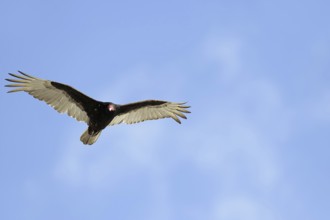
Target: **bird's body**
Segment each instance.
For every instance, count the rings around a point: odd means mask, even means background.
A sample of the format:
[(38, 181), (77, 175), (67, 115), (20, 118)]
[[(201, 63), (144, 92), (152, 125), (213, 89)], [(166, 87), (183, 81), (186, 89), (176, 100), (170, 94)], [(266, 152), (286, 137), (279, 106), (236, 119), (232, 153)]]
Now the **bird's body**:
[(14, 92), (23, 91), (28, 93), (39, 100), (44, 101), (60, 113), (66, 113), (77, 120), (87, 123), (88, 128), (82, 135), (80, 139), (85, 144), (93, 144), (98, 138), (102, 130), (108, 126), (123, 123), (129, 124), (141, 122), (147, 120), (151, 120), (163, 118), (173, 118), (176, 122), (181, 123), (178, 116), (185, 119), (186, 117), (183, 113), (191, 113), (186, 109), (190, 106), (184, 106), (185, 103), (179, 103), (157, 100), (149, 100), (132, 103), (124, 105), (115, 104), (111, 102), (104, 102), (98, 101), (89, 97), (68, 85), (52, 81), (36, 78), (19, 71), (22, 75), (9, 74), (17, 79), (5, 79), (16, 84), (5, 85), (7, 86), (17, 88), (8, 92)]

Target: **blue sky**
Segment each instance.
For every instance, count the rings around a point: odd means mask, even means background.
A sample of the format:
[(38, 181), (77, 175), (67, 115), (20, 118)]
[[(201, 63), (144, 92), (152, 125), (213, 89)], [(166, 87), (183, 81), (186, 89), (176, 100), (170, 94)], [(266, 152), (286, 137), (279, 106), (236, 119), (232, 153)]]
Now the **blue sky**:
[(177, 220), (186, 219), (231, 220), (235, 219), (256, 220), (327, 219), (330, 214), (329, 136), (330, 124), (330, 27), (329, 2), (320, 0), (286, 1), (279, 0), (225, 1), (102, 1), (0, 1), (0, 71), (4, 86), (7, 73), (20, 70), (39, 77), (69, 84), (94, 98), (121, 104), (146, 99), (160, 99), (174, 101), (189, 101), (192, 113), (180, 126), (171, 120), (152, 121), (130, 126), (124, 125), (111, 127), (104, 131), (96, 144), (91, 147), (84, 146), (78, 139), (87, 126), (59, 113), (24, 93), (6, 94), (7, 88), (2, 87), (1, 102), (2, 139), (0, 151), (0, 219), (94, 219)]

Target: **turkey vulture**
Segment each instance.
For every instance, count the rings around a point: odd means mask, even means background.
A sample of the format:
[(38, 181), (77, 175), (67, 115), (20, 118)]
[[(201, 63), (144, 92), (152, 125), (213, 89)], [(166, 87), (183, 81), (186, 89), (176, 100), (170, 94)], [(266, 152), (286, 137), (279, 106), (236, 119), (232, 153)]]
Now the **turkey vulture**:
[(179, 103), (157, 100), (148, 100), (122, 105), (117, 104), (110, 102), (104, 102), (98, 101), (87, 96), (70, 86), (56, 82), (42, 79), (31, 76), (20, 71), (17, 71), (22, 75), (9, 73), (15, 79), (6, 79), (6, 80), (15, 84), (10, 84), (5, 87), (15, 87), (7, 93), (22, 91), (26, 92), (38, 99), (44, 101), (60, 113), (66, 113), (77, 120), (87, 123), (88, 128), (82, 135), (80, 139), (84, 144), (92, 145), (98, 138), (105, 127), (122, 123), (131, 124), (141, 122), (147, 120), (154, 120), (164, 118), (171, 118), (181, 124), (179, 117), (186, 119), (185, 113), (191, 113), (186, 109), (190, 107), (185, 105), (185, 103)]

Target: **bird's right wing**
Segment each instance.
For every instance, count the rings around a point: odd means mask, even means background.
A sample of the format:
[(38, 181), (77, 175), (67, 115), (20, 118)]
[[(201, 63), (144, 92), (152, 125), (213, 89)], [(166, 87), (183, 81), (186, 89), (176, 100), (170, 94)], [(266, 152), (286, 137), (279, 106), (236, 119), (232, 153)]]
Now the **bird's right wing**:
[(89, 122), (87, 106), (92, 104), (96, 104), (97, 101), (87, 96), (73, 88), (67, 85), (55, 82), (34, 77), (31, 76), (19, 71), (20, 75), (10, 73), (11, 76), (15, 77), (15, 79), (6, 79), (7, 81), (15, 83), (13, 84), (6, 85), (6, 87), (12, 87), (16, 88), (7, 92), (14, 92), (23, 91), (28, 93), (37, 99), (44, 101), (51, 106), (60, 113), (65, 113), (79, 121)]
[(186, 109), (190, 106), (185, 106), (184, 103), (177, 103), (165, 101), (155, 100), (145, 100), (147, 101), (142, 101), (128, 104), (120, 106), (118, 115), (111, 121), (109, 125), (113, 125), (122, 123), (131, 124), (141, 122), (147, 120), (153, 120), (165, 118), (173, 118), (176, 122), (181, 123), (179, 117), (186, 119), (185, 113), (191, 113)]

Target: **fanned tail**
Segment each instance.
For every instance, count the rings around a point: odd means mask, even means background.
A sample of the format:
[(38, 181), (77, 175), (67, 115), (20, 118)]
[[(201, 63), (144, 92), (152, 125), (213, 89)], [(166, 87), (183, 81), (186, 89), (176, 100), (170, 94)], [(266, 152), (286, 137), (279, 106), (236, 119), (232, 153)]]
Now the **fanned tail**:
[(95, 132), (94, 131), (91, 135), (89, 132), (89, 129), (87, 129), (81, 136), (80, 140), (86, 145), (90, 145), (94, 144), (97, 140), (101, 133), (101, 131)]

